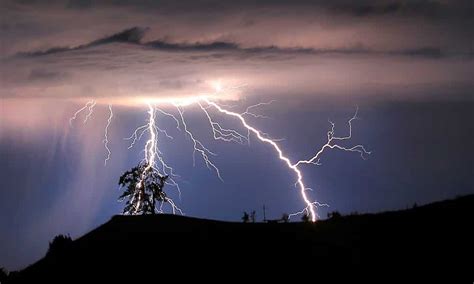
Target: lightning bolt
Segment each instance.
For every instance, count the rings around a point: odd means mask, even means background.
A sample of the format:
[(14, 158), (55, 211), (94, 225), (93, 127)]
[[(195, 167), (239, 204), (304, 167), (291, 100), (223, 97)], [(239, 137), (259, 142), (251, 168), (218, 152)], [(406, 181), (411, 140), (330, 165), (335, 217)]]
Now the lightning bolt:
[(227, 115), (237, 118), (247, 130), (251, 132), (256, 135), (259, 140), (272, 146), (272, 147), (277, 153), (280, 160), (284, 161), (288, 168), (296, 174), (297, 178), (297, 182), (300, 188), (301, 194), (303, 199), (307, 206), (306, 208), (311, 214), (312, 221), (316, 221), (316, 214), (315, 210), (314, 205), (308, 198), (306, 194), (306, 187), (303, 182), (303, 176), (300, 170), (285, 156), (280, 148), (276, 142), (263, 136), (260, 131), (253, 127), (249, 125), (245, 119), (242, 114), (234, 112), (224, 109), (217, 104), (207, 99), (204, 99), (207, 103), (215, 108), (220, 112)]
[(190, 138), (193, 144), (193, 166), (195, 166), (195, 156), (196, 152), (200, 153), (202, 158), (204, 161), (208, 169), (213, 169), (216, 173), (218, 177), (221, 181), (223, 181), (222, 176), (221, 178), (220, 172), (216, 165), (213, 163), (209, 157), (209, 155), (213, 156), (217, 155), (211, 151), (203, 145), (200, 141), (196, 139), (192, 132), (189, 130), (185, 121), (183, 113), (184, 113), (179, 104), (175, 103), (174, 104), (174, 105), (178, 111), (184, 130), (184, 131)]
[[(84, 106), (77, 110), (69, 120), (69, 123), (71, 128), (73, 123), (77, 118), (79, 114), (87, 109), (88, 111), (83, 122), (84, 122), (84, 125), (90, 119), (93, 113), (94, 108), (97, 102), (94, 100), (89, 100)], [(109, 117), (108, 117), (106, 126), (104, 130), (104, 138), (102, 142), (104, 145), (105, 150), (106, 148), (107, 154), (104, 163), (105, 167), (107, 165), (107, 161), (110, 159), (111, 153), (110, 149), (108, 146), (109, 141), (108, 136), (108, 130), (112, 120), (113, 116), (112, 105), (110, 104), (108, 105), (109, 113)]]
[(209, 113), (205, 107), (199, 102), (197, 102), (197, 103), (201, 109), (205, 114), (211, 127), (213, 134), (214, 139), (217, 140), (221, 140), (227, 142), (236, 142), (242, 144), (247, 140), (247, 137), (241, 134), (237, 131), (232, 129), (223, 128), (220, 124), (212, 120), (212, 119)]
[(76, 121), (77, 116), (83, 111), (87, 108), (88, 108), (92, 105), (93, 105), (95, 101), (93, 100), (88, 101), (82, 108), (81, 108), (75, 112), (73, 116), (69, 119), (69, 123), (71, 127), (73, 122), (75, 119)]
[[(179, 177), (173, 172), (173, 168), (168, 165), (164, 160), (161, 153), (158, 148), (158, 132), (164, 133), (168, 137), (172, 137), (167, 134), (165, 130), (161, 130), (156, 123), (156, 112), (154, 107), (149, 103), (147, 102), (149, 119), (146, 124), (137, 128), (129, 138), (134, 137), (132, 143), (129, 148), (133, 147), (136, 141), (140, 139), (142, 135), (146, 132), (150, 134), (150, 138), (146, 141), (144, 149), (144, 158), (142, 162), (145, 166), (141, 179), (137, 184), (136, 188), (137, 192), (138, 200), (137, 205), (135, 209), (135, 213), (139, 210), (141, 201), (141, 196), (140, 192), (142, 191), (144, 181), (146, 178), (146, 174), (151, 170), (157, 171), (161, 175), (168, 175), (170, 182), (166, 183), (177, 188), (180, 197), (181, 195), (181, 191), (179, 185), (173, 177)], [(170, 204), (174, 215), (177, 212), (183, 214), (182, 210), (177, 206), (171, 198), (165, 197), (164, 201)], [(157, 211), (162, 213), (162, 203)], [(160, 168), (156, 165), (159, 164)]]
[[(241, 144), (250, 143), (250, 135), (252, 134), (261, 142), (268, 145), (274, 150), (278, 157), (296, 177), (295, 185), (298, 189), (305, 205), (302, 210), (289, 215), (290, 217), (301, 214), (308, 214), (313, 222), (318, 218), (317, 208), (329, 205), (316, 201), (312, 201), (306, 192), (313, 190), (306, 186), (302, 172), (300, 168), (304, 165), (321, 165), (320, 161), (323, 154), (328, 150), (335, 149), (347, 152), (356, 152), (364, 159), (371, 154), (363, 145), (344, 146), (338, 143), (352, 139), (352, 122), (358, 118), (358, 108), (348, 122), (350, 132), (345, 136), (338, 136), (335, 132), (335, 123), (328, 120), (331, 126), (327, 133), (326, 143), (317, 150), (311, 157), (293, 162), (277, 143), (283, 139), (273, 139), (266, 133), (252, 125), (247, 121), (246, 117), (259, 118), (268, 118), (266, 116), (252, 112), (254, 108), (271, 104), (274, 100), (249, 106), (241, 113), (232, 110), (223, 104), (219, 104), (210, 98), (211, 96), (203, 95), (188, 101), (172, 101), (166, 102), (177, 109), (177, 116), (147, 102), (147, 109), (148, 118), (145, 124), (136, 128), (126, 140), (131, 140), (129, 150), (146, 134), (150, 134), (143, 148), (144, 157), (141, 163), (145, 167), (140, 180), (136, 187), (136, 192), (132, 197), (131, 203), (137, 198), (139, 198), (135, 208), (135, 214), (139, 212), (142, 199), (144, 182), (150, 169), (156, 171), (161, 175), (165, 175), (169, 177), (166, 184), (176, 187), (181, 199), (181, 191), (179, 185), (174, 178), (180, 177), (174, 173), (174, 169), (166, 163), (158, 146), (158, 139), (160, 134), (169, 139), (175, 139), (164, 129), (159, 127), (156, 120), (159, 113), (174, 120), (177, 130), (183, 131), (185, 136), (189, 137), (193, 146), (193, 165), (195, 166), (196, 160), (195, 155), (199, 154), (208, 169), (214, 171), (219, 179), (223, 181), (220, 171), (211, 158), (217, 155), (210, 150), (195, 136), (186, 123), (183, 106), (196, 104), (204, 114), (212, 132), (214, 140)], [(236, 119), (247, 132), (245, 136), (237, 130), (225, 127), (220, 123), (216, 121), (210, 111), (212, 108), (221, 114)], [(92, 115), (96, 104), (96, 100), (90, 100), (83, 107), (76, 111), (69, 121), (70, 126), (80, 113), (87, 110), (84, 123), (88, 121)], [(111, 155), (109, 147), (108, 131), (113, 117), (112, 105), (108, 104), (109, 115), (105, 129), (103, 142), (107, 153), (104, 163), (105, 166)], [(173, 215), (177, 212), (184, 214), (171, 198), (165, 197), (155, 210), (162, 214), (164, 202), (170, 204)], [(215, 94), (222, 92), (223, 88), (219, 85)]]
[(161, 109), (156, 107), (156, 111), (157, 110), (164, 115), (172, 118), (176, 123), (176, 127), (180, 132), (181, 130), (179, 120), (172, 114), (165, 111)]
[(276, 100), (272, 100), (268, 102), (263, 102), (253, 105), (250, 106), (246, 108), (245, 112), (241, 113), (241, 115), (249, 115), (255, 118), (269, 118), (269, 117), (264, 115), (256, 114), (252, 112), (251, 113), (251, 109), (255, 108), (260, 106), (269, 105), (275, 102), (276, 102)]
[(104, 141), (103, 139), (104, 146), (107, 152), (107, 155), (104, 161), (104, 166), (108, 165), (107, 164), (107, 162), (110, 158), (111, 154), (111, 152), (108, 146), (109, 141), (108, 138), (108, 130), (112, 120), (113, 116), (112, 106), (110, 103), (108, 106), (109, 111), (109, 115), (106, 126), (104, 132)]
[(345, 147), (338, 144), (333, 143), (333, 141), (339, 141), (348, 140), (352, 138), (352, 122), (358, 118), (357, 116), (358, 112), (358, 106), (352, 118), (348, 121), (349, 129), (349, 135), (340, 137), (335, 136), (335, 125), (331, 120), (327, 121), (331, 124), (331, 128), (327, 134), (327, 141), (314, 156), (309, 159), (305, 160), (301, 160), (296, 163), (295, 166), (302, 164), (315, 164), (320, 165), (320, 158), (326, 149), (337, 149), (350, 152), (355, 152), (359, 153), (362, 159), (366, 159), (365, 156), (372, 154), (365, 149), (363, 145), (357, 145), (350, 147)]
[(88, 108), (88, 112), (84, 120), (84, 124), (87, 123), (87, 122), (91, 117), (93, 113), (94, 108), (96, 104), (96, 102), (94, 99), (91, 104), (89, 104)]
[(303, 160), (293, 163), (291, 161), (283, 152), (276, 142), (266, 137), (266, 135), (262, 135), (261, 131), (250, 125), (248, 123), (242, 114), (227, 110), (223, 108), (216, 103), (208, 99), (204, 98), (205, 102), (213, 107), (223, 114), (237, 118), (246, 129), (253, 134), (262, 142), (270, 145), (276, 152), (280, 160), (282, 160), (290, 170), (294, 172), (297, 178), (296, 184), (299, 187), (300, 193), (306, 205), (306, 206), (302, 211), (291, 214), (290, 216), (306, 213), (310, 215), (312, 221), (315, 222), (317, 217), (316, 207), (327, 206), (327, 204), (323, 204), (316, 201), (311, 201), (305, 192), (309, 190), (305, 185), (303, 179), (303, 175), (301, 171), (298, 167), (300, 164), (309, 163), (314, 164), (318, 161), (324, 150), (329, 148), (332, 149), (336, 148), (341, 150), (360, 153), (363, 158), (363, 154), (371, 154), (361, 145), (357, 145), (350, 148), (344, 147), (337, 144), (330, 144), (334, 141), (347, 140), (352, 137), (352, 121), (357, 118), (357, 110), (353, 117), (349, 121), (350, 130), (348, 136), (342, 137), (338, 137), (334, 135), (334, 131), (335, 123), (330, 122), (332, 126), (330, 131), (328, 133), (328, 141), (311, 159)]

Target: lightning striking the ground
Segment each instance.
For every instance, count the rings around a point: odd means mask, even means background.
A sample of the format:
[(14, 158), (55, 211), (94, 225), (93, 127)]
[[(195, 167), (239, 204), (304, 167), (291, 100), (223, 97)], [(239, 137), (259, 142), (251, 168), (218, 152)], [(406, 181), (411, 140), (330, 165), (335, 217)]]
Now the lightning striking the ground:
[(279, 158), (285, 162), (289, 169), (296, 173), (297, 178), (297, 182), (300, 187), (301, 194), (303, 199), (307, 206), (306, 208), (310, 213), (313, 222), (316, 220), (316, 214), (315, 210), (314, 205), (308, 198), (306, 194), (306, 187), (303, 182), (303, 177), (301, 172), (283, 153), (283, 152), (277, 144), (277, 143), (263, 136), (260, 131), (253, 127), (249, 125), (245, 119), (242, 114), (241, 114), (224, 109), (216, 103), (206, 99), (207, 103), (215, 108), (220, 112), (227, 115), (237, 118), (241, 122), (244, 127), (254, 134), (261, 141), (270, 145), (274, 148), (277, 153)]
[[(290, 217), (298, 214), (307, 213), (313, 222), (316, 221), (317, 216), (316, 209), (317, 206), (327, 206), (327, 204), (320, 203), (316, 201), (311, 201), (306, 193), (310, 189), (305, 186), (303, 179), (303, 175), (301, 171), (298, 167), (301, 164), (319, 164), (320, 157), (326, 149), (337, 149), (352, 152), (356, 152), (360, 154), (362, 158), (370, 154), (362, 145), (356, 145), (348, 148), (332, 142), (335, 141), (348, 140), (352, 138), (352, 121), (357, 119), (358, 107), (354, 115), (349, 121), (349, 135), (341, 137), (335, 136), (335, 124), (329, 120), (331, 127), (327, 134), (328, 138), (327, 143), (322, 146), (313, 157), (307, 160), (302, 160), (292, 163), (288, 157), (283, 152), (276, 142), (264, 136), (261, 131), (249, 125), (242, 114), (230, 111), (223, 108), (216, 103), (205, 98), (206, 103), (207, 103), (215, 108), (220, 112), (227, 115), (237, 118), (245, 128), (254, 134), (259, 140), (272, 146), (277, 153), (280, 160), (284, 161), (288, 168), (296, 174), (297, 178), (296, 183), (300, 189), (300, 193), (306, 205), (306, 207), (301, 211), (296, 213), (290, 214)], [(248, 113), (249, 107), (248, 109), (243, 113)]]
[[(166, 163), (158, 147), (158, 132), (164, 133), (166, 137), (171, 138), (164, 130), (160, 131), (156, 121), (156, 111), (152, 104), (148, 102), (148, 113), (149, 117), (147, 122), (145, 125), (138, 127), (128, 139), (133, 139), (132, 143), (129, 148), (133, 147), (136, 141), (140, 139), (145, 132), (149, 132), (150, 138), (146, 141), (144, 149), (144, 158), (141, 163), (145, 166), (139, 183), (137, 183), (136, 190), (141, 192), (144, 181), (147, 177), (147, 175), (152, 169), (157, 172), (162, 176), (168, 176), (168, 185), (176, 187), (180, 197), (181, 195), (181, 190), (178, 183), (176, 182), (174, 178), (179, 176), (174, 173), (172, 168)], [(182, 210), (179, 208), (171, 198), (165, 196), (158, 209), (154, 208), (159, 212), (163, 213), (163, 203), (170, 203), (173, 214), (177, 212), (183, 214)], [(142, 194), (137, 194), (133, 196), (138, 196), (139, 199), (134, 213), (138, 213), (138, 209), (140, 208), (141, 198)]]
[[(358, 108), (348, 122), (349, 132), (346, 136), (337, 136), (335, 132), (335, 123), (329, 120), (331, 126), (327, 133), (327, 141), (309, 158), (293, 162), (278, 144), (281, 139), (273, 139), (266, 133), (250, 124), (246, 118), (250, 117), (258, 119), (269, 117), (251, 111), (258, 107), (271, 104), (276, 101), (263, 102), (247, 107), (244, 112), (237, 112), (211, 98), (211, 96), (200, 96), (187, 101), (173, 100), (162, 103), (169, 107), (175, 107), (177, 115), (165, 110), (150, 102), (146, 102), (148, 118), (145, 124), (137, 127), (130, 136), (124, 139), (131, 141), (128, 148), (132, 148), (145, 134), (149, 135), (144, 147), (144, 157), (140, 164), (145, 165), (144, 175), (151, 169), (155, 170), (161, 175), (170, 177), (166, 184), (176, 187), (181, 199), (181, 189), (176, 180), (180, 176), (174, 173), (174, 169), (166, 163), (159, 148), (159, 137), (165, 137), (169, 139), (174, 139), (165, 129), (158, 126), (157, 117), (158, 113), (173, 120), (178, 131), (182, 131), (191, 141), (193, 150), (192, 157), (194, 167), (196, 163), (196, 153), (200, 156), (208, 169), (214, 171), (219, 179), (223, 181), (220, 170), (212, 159), (216, 154), (203, 144), (193, 133), (186, 122), (184, 106), (196, 105), (203, 113), (212, 133), (214, 140), (225, 142), (231, 142), (243, 145), (250, 144), (250, 135), (255, 136), (259, 142), (269, 145), (275, 152), (277, 156), (295, 176), (295, 185), (298, 189), (305, 206), (302, 210), (288, 215), (291, 217), (296, 215), (305, 214), (314, 222), (318, 219), (317, 209), (328, 204), (312, 200), (308, 193), (311, 189), (305, 185), (303, 174), (300, 167), (304, 165), (321, 165), (320, 161), (322, 156), (327, 150), (335, 149), (347, 152), (356, 152), (364, 159), (371, 153), (362, 145), (345, 146), (337, 143), (352, 139), (352, 122), (358, 118)], [(247, 131), (246, 135), (242, 134), (239, 130), (225, 127), (214, 118), (215, 113), (236, 119), (241, 127)], [(109, 115), (105, 129), (103, 142), (107, 153), (104, 163), (106, 165), (112, 155), (109, 146), (108, 132), (113, 116), (112, 105), (108, 104)], [(84, 120), (85, 124), (92, 115), (96, 101), (90, 100), (71, 117), (70, 125), (82, 111), (88, 110)], [(155, 211), (163, 213), (163, 203), (171, 204), (172, 213), (184, 214), (171, 198), (166, 197)], [(141, 180), (137, 185), (136, 191), (141, 191), (141, 186), (146, 177), (142, 175)], [(219, 84), (216, 88), (216, 94), (224, 90)], [(141, 195), (137, 194), (138, 201), (136, 211), (137, 215)]]

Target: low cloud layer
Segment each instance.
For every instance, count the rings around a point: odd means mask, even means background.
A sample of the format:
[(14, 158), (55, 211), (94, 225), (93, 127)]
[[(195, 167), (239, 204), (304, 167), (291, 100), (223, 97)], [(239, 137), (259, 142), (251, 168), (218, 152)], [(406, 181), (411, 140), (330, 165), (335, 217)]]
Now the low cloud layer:
[(216, 41), (212, 42), (178, 43), (168, 42), (165, 40), (156, 40), (145, 42), (141, 41), (148, 29), (149, 28), (133, 27), (109, 36), (82, 45), (71, 47), (54, 47), (44, 50), (20, 53), (16, 56), (23, 57), (32, 57), (41, 56), (91, 48), (96, 46), (114, 43), (126, 43), (139, 45), (146, 47), (163, 51), (178, 52), (232, 52), (231, 56), (235, 56), (237, 52), (244, 56), (250, 56), (270, 54), (285, 55), (315, 55), (332, 54), (351, 55), (355, 54), (395, 56), (407, 56), (437, 58), (450, 56), (469, 57), (473, 54), (469, 52), (463, 53), (444, 53), (440, 48), (434, 47), (423, 47), (410, 49), (392, 50), (373, 50), (361, 46), (352, 48), (341, 48), (325, 49), (294, 47), (262, 46), (248, 47), (244, 47), (234, 42)]
[(143, 26), (151, 29), (146, 39), (162, 39), (168, 42), (213, 42), (217, 41), (234, 42), (243, 46), (265, 46), (315, 48), (320, 49), (338, 49), (362, 46), (375, 50), (417, 49), (428, 46), (436, 46), (443, 50), (461, 52), (472, 52), (473, 29), (466, 28), (473, 25), (474, 14), (471, 1), (467, 0), (445, 1), (383, 1), (367, 0), (354, 2), (345, 0), (329, 1), (298, 0), (289, 2), (276, 0), (260, 1), (217, 1), (213, 0), (197, 1), (155, 1), (151, 0), (135, 1), (22, 1), (6, 0), (2, 2), (3, 9), (0, 32), (4, 41), (2, 48), (9, 54), (32, 51), (70, 44), (76, 46), (133, 26)]
[(4, 58), (1, 69), (3, 82), (2, 97), (11, 98), (59, 98), (64, 99), (93, 98), (105, 100), (140, 97), (180, 97), (195, 96), (213, 92), (213, 82), (219, 82), (225, 87), (245, 85), (236, 96), (261, 94), (266, 95), (334, 95), (338, 96), (386, 93), (387, 89), (415, 92), (458, 86), (461, 93), (465, 93), (464, 87), (469, 85), (473, 63), (471, 54), (447, 52), (435, 47), (383, 51), (362, 47), (355, 48), (323, 49), (297, 47), (261, 46), (244, 46), (235, 42), (189, 42), (175, 43), (159, 39), (145, 41), (146, 33), (152, 31), (148, 28), (134, 27), (78, 45), (67, 45), (29, 52), (21, 52)]
[(327, 94), (350, 95), (399, 91), (410, 93), (455, 87), (458, 93), (468, 93), (473, 70), (472, 29), (465, 28), (474, 24), (471, 1), (356, 1), (277, 1), (133, 1), (20, 1), (2, 0), (2, 22), (0, 26), (2, 41), (1, 65), (2, 81), (1, 97), (53, 97), (58, 98), (144, 96), (191, 96), (212, 91), (212, 82), (219, 81), (228, 86), (243, 84), (247, 86), (241, 93), (250, 94), (297, 94), (314, 95)]

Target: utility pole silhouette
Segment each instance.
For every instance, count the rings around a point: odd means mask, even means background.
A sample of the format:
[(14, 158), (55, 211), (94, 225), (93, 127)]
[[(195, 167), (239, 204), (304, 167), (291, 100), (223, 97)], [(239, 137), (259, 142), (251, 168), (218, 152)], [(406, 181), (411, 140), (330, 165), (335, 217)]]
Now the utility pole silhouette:
[(266, 222), (266, 208), (264, 204), (263, 207), (263, 221)]

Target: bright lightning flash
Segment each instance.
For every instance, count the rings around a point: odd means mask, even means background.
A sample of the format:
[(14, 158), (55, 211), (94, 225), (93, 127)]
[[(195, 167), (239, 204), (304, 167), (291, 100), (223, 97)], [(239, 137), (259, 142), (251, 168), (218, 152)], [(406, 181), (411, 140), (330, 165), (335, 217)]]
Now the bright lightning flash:
[[(327, 134), (327, 141), (312, 157), (294, 162), (286, 155), (277, 143), (279, 140), (269, 138), (268, 134), (249, 124), (245, 117), (250, 116), (254, 118), (267, 118), (263, 115), (256, 114), (250, 110), (257, 107), (270, 104), (275, 101), (261, 103), (247, 107), (245, 111), (240, 113), (231, 110), (213, 100), (211, 96), (201, 96), (186, 100), (174, 100), (161, 102), (176, 108), (177, 116), (158, 107), (156, 101), (153, 105), (150, 100), (146, 104), (148, 108), (148, 120), (145, 124), (136, 128), (130, 137), (124, 139), (131, 140), (129, 149), (133, 147), (142, 137), (146, 132), (150, 135), (145, 144), (144, 150), (144, 158), (142, 162), (145, 166), (141, 180), (137, 185), (137, 192), (134, 196), (139, 197), (136, 213), (139, 207), (142, 187), (148, 171), (152, 169), (163, 175), (169, 176), (168, 184), (176, 187), (181, 198), (180, 187), (174, 178), (179, 177), (165, 161), (158, 145), (159, 132), (169, 139), (174, 139), (166, 131), (158, 126), (156, 122), (157, 112), (174, 120), (178, 130), (182, 130), (191, 141), (193, 146), (193, 165), (195, 165), (195, 157), (198, 153), (208, 169), (213, 170), (221, 181), (223, 180), (219, 169), (211, 158), (217, 155), (199, 141), (186, 124), (184, 107), (196, 104), (204, 114), (210, 126), (214, 139), (224, 142), (234, 142), (240, 144), (248, 143), (251, 133), (261, 142), (269, 145), (275, 152), (278, 157), (296, 177), (295, 184), (298, 188), (305, 205), (304, 209), (289, 216), (307, 213), (313, 222), (318, 218), (317, 208), (329, 205), (311, 200), (307, 193), (312, 190), (305, 185), (303, 175), (300, 167), (307, 164), (320, 165), (320, 158), (326, 150), (335, 149), (343, 151), (358, 153), (363, 159), (371, 153), (365, 149), (363, 145), (356, 145), (348, 147), (336, 143), (352, 139), (352, 122), (357, 119), (358, 109), (348, 122), (349, 132), (347, 136), (336, 136), (334, 123), (330, 121), (331, 127)], [(216, 109), (219, 114), (235, 118), (246, 131), (246, 135), (241, 134), (238, 130), (226, 128), (216, 121), (209, 110)], [(111, 153), (108, 144), (108, 130), (113, 116), (112, 107), (109, 103), (109, 115), (105, 129), (103, 142), (107, 153), (105, 165), (110, 158)], [(89, 101), (70, 118), (71, 124), (82, 111), (88, 110), (84, 123), (91, 117), (96, 101)], [(166, 197), (165, 202), (171, 205), (172, 212), (183, 214), (182, 210), (176, 206), (171, 198)], [(214, 85), (216, 94), (225, 91), (219, 82)], [(161, 213), (163, 212), (163, 201), (156, 210)]]
[(107, 155), (104, 161), (104, 165), (106, 166), (107, 162), (110, 158), (111, 154), (111, 152), (108, 146), (109, 141), (108, 140), (108, 130), (112, 120), (113, 116), (112, 105), (110, 104), (108, 105), (109, 111), (109, 115), (106, 126), (104, 132), (104, 141), (103, 139), (104, 146), (107, 152)]
[(336, 144), (332, 144), (333, 141), (338, 140), (347, 140), (351, 138), (352, 134), (352, 121), (356, 119), (357, 111), (353, 117), (349, 120), (350, 132), (348, 136), (344, 137), (338, 137), (334, 136), (334, 123), (331, 123), (332, 127), (328, 134), (328, 142), (319, 150), (315, 156), (308, 160), (304, 160), (293, 163), (290, 160), (283, 152), (276, 142), (263, 136), (261, 131), (249, 125), (242, 114), (241, 114), (227, 110), (221, 107), (216, 103), (205, 98), (206, 103), (212, 106), (222, 113), (237, 118), (243, 126), (251, 132), (262, 142), (269, 144), (277, 152), (279, 159), (283, 161), (291, 171), (295, 173), (297, 177), (296, 183), (299, 187), (301, 195), (306, 205), (304, 210), (290, 215), (290, 216), (302, 213), (305, 211), (310, 215), (312, 222), (316, 221), (317, 214), (316, 211), (316, 206), (324, 206), (327, 204), (322, 204), (318, 202), (310, 200), (306, 193), (308, 189), (304, 183), (302, 173), (298, 167), (300, 164), (307, 163), (314, 163), (314, 161), (319, 159), (325, 149), (329, 148), (333, 149), (335, 148), (346, 151), (358, 152), (363, 157), (364, 154), (370, 154), (370, 152), (366, 151), (362, 145), (357, 145), (351, 148), (347, 148)]
[[(148, 112), (149, 118), (146, 124), (137, 128), (132, 135), (128, 139), (135, 138), (129, 148), (133, 147), (136, 141), (140, 139), (142, 135), (147, 131), (150, 135), (149, 139), (146, 141), (144, 150), (145, 156), (142, 162), (145, 166), (141, 178), (136, 187), (137, 194), (133, 195), (139, 198), (135, 212), (137, 212), (140, 206), (142, 195), (140, 193), (143, 189), (143, 183), (147, 176), (145, 175), (152, 169), (163, 176), (168, 176), (170, 181), (168, 184), (176, 187), (181, 197), (180, 187), (173, 177), (179, 177), (173, 173), (173, 169), (164, 160), (161, 153), (158, 148), (158, 132), (164, 133), (166, 137), (172, 139), (172, 137), (167, 134), (166, 131), (159, 128), (156, 123), (156, 109), (148, 102)], [(170, 204), (173, 214), (177, 212), (183, 214), (182, 210), (176, 206), (175, 202), (170, 197), (165, 197), (164, 202)], [(157, 211), (162, 213), (162, 203)], [(137, 134), (141, 131), (141, 134)]]

